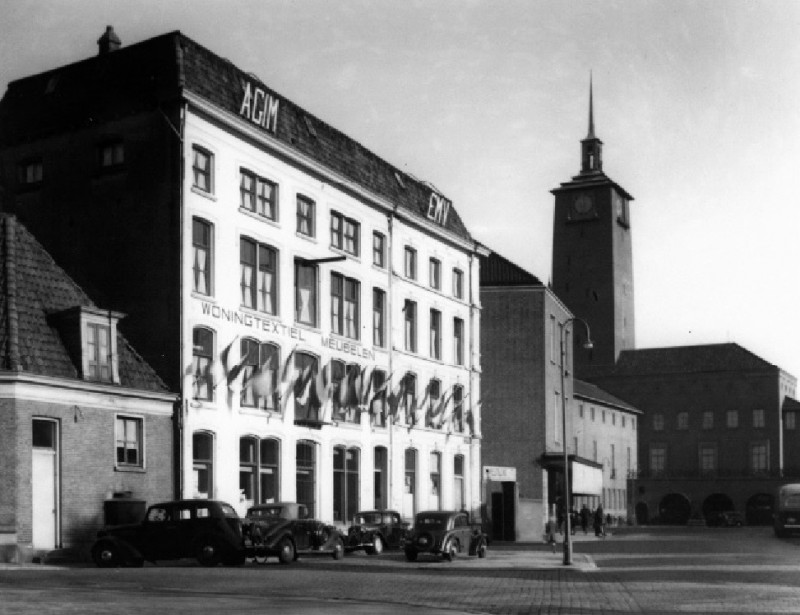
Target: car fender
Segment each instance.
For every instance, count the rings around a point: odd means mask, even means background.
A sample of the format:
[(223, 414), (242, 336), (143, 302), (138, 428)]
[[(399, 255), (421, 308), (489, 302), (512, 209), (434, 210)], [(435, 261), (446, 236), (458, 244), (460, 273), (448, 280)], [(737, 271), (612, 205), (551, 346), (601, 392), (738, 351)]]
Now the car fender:
[(290, 528), (285, 523), (279, 528), (272, 528), (266, 533), (264, 533), (262, 538), (264, 546), (269, 549), (276, 548), (279, 543), (285, 538), (289, 539), (295, 547), (296, 551), (296, 546), (293, 533)]

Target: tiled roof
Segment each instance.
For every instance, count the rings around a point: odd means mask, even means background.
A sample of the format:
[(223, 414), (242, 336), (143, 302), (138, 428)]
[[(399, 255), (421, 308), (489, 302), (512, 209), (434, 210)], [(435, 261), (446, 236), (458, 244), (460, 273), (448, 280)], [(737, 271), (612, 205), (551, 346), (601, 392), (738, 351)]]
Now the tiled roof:
[(614, 396), (597, 386), (576, 378), (573, 381), (574, 396), (596, 401), (600, 403), (634, 413), (641, 414), (641, 411), (624, 401)]
[(797, 412), (800, 411), (800, 401), (790, 397), (786, 396), (783, 401), (782, 411), (793, 411)]
[(481, 256), (480, 263), (480, 286), (543, 286), (540, 280), (535, 276), (497, 253), (493, 251), (489, 256)]
[[(176, 31), (44, 73), (12, 82), (0, 105), (0, 143), (9, 144), (32, 139), (65, 130), (90, 126), (123, 115), (166, 108), (172, 102), (180, 100), (182, 87), (238, 117), (245, 83), (255, 84), (280, 101), (275, 133), (269, 133), (284, 144), (415, 216), (422, 225), (434, 225), (426, 217), (433, 189), (429, 185), (396, 168), (341, 132), (263, 84), (253, 75), (242, 70)], [(470, 234), (452, 205), (445, 226), (446, 230), (465, 240), (471, 240)]]
[(722, 343), (706, 345), (683, 346), (630, 350), (621, 351), (613, 375), (635, 375), (735, 371), (779, 369), (736, 343)]
[[(64, 378), (80, 379), (79, 370), (74, 363), (59, 333), (49, 320), (49, 316), (77, 306), (97, 308), (88, 297), (53, 260), (40, 244), (12, 215), (0, 214), (0, 369), (9, 371)], [(167, 388), (154, 371), (130, 346), (122, 334), (117, 335), (120, 383), (123, 387), (158, 392), (168, 392)]]

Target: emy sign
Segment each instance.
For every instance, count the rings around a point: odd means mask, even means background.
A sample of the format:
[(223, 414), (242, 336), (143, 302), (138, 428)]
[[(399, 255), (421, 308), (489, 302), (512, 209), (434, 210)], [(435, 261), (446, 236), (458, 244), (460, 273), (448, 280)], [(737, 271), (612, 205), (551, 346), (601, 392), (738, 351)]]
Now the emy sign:
[(244, 91), (239, 113), (252, 122), (271, 132), (276, 132), (279, 106), (279, 100), (260, 87), (253, 85), (249, 82), (244, 82), (243, 87)]
[(451, 202), (442, 196), (432, 191), (429, 201), (427, 212), (427, 218), (442, 226), (445, 226), (451, 205)]

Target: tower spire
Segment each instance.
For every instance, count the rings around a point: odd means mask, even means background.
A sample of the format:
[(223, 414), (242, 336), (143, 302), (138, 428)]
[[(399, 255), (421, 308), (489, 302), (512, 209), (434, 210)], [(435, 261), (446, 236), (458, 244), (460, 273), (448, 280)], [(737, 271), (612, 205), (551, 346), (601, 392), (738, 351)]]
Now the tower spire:
[(590, 81), (589, 104), (589, 126), (588, 133), (586, 139), (592, 139), (596, 138), (594, 132), (593, 105), (593, 88), (592, 73), (590, 70)]
[(596, 137), (594, 128), (593, 105), (593, 83), (592, 72), (590, 71), (589, 112), (589, 120), (588, 133), (585, 139), (581, 141), (582, 158), (581, 163), (581, 175), (602, 173), (602, 141)]

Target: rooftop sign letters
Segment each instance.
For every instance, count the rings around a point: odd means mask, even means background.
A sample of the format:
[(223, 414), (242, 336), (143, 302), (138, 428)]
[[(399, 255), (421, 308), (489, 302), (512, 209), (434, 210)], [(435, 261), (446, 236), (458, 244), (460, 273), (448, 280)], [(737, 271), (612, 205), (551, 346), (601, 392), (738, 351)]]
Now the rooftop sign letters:
[(239, 114), (254, 123), (274, 133), (277, 128), (277, 121), (279, 105), (279, 100), (260, 87), (252, 85), (250, 82), (244, 82), (243, 85), (244, 92)]
[(451, 204), (451, 202), (442, 196), (432, 191), (429, 201), (427, 212), (427, 218), (442, 226), (446, 225), (447, 218)]

